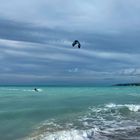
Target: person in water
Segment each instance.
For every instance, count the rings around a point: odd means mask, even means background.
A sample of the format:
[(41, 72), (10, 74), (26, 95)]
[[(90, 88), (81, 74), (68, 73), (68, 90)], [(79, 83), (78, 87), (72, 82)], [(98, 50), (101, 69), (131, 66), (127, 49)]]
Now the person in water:
[(37, 88), (34, 88), (35, 91), (38, 92)]

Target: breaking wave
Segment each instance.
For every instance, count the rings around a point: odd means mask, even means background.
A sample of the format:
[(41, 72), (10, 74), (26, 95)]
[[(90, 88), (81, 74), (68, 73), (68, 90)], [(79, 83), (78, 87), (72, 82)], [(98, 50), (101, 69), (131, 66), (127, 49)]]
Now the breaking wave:
[(48, 120), (40, 124), (32, 134), (27, 138), (25, 139), (30, 140), (113, 140), (128, 139), (139, 140), (140, 138), (140, 109), (140, 105), (128, 104), (118, 104), (110, 103), (102, 106), (97, 106), (89, 107), (89, 108), (85, 113), (73, 118), (67, 118), (62, 120), (58, 120), (52, 119), (53, 120)]
[(109, 103), (111, 104), (107, 104), (106, 107), (109, 108), (116, 108), (117, 109), (122, 108), (126, 108), (130, 111), (132, 111), (136, 112), (140, 111), (140, 105), (131, 104), (127, 104), (121, 105), (122, 104), (115, 105), (117, 104)]

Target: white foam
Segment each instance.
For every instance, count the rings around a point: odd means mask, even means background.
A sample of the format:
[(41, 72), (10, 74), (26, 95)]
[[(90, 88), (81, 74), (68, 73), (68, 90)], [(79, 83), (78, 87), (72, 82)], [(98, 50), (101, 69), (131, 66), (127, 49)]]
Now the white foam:
[(132, 93), (128, 94), (128, 95), (136, 97), (140, 97), (140, 94), (138, 93)]
[[(23, 91), (28, 92), (34, 92), (36, 90), (32, 89), (23, 89)], [(44, 90), (40, 89), (36, 89), (39, 91), (37, 92), (42, 92)]]
[(119, 104), (115, 104), (111, 103), (109, 104), (108, 104), (104, 107), (111, 108), (119, 108), (126, 107), (131, 111), (136, 112), (140, 111), (140, 105), (130, 104), (123, 104), (125, 105)]
[(20, 89), (12, 88), (2, 88), (2, 90), (14, 91), (18, 91)]
[(36, 89), (40, 92), (44, 91), (41, 89), (40, 89)]
[(108, 108), (113, 108), (117, 106), (117, 105), (113, 103), (110, 103), (108, 104), (104, 106)]
[[(29, 92), (33, 92), (35, 90), (33, 89), (28, 89), (16, 88), (2, 88), (2, 90), (11, 91), (20, 91)], [(42, 92), (42, 89), (38, 89), (39, 92)]]
[(129, 108), (130, 111), (134, 111), (135, 112), (140, 111), (140, 105), (135, 105), (131, 104), (133, 105), (124, 105)]
[(27, 92), (31, 92), (35, 90), (25, 89), (23, 89), (23, 91)]
[[(112, 103), (108, 104), (104, 105), (106, 106), (89, 107), (89, 110), (85, 113), (87, 114), (75, 118), (75, 120), (62, 123), (54, 119), (48, 120), (42, 123), (41, 124), (37, 129), (37, 133), (35, 132), (33, 136), (28, 139), (25, 140), (94, 140), (108, 140), (108, 136), (112, 135), (113, 136), (114, 134), (119, 135), (120, 131), (123, 133), (124, 132), (129, 133), (129, 131), (131, 132), (136, 129), (137, 126), (140, 126), (140, 123), (136, 120), (132, 120), (129, 118), (121, 116), (121, 113), (119, 113), (120, 109), (122, 109), (126, 108), (133, 112), (136, 112), (140, 110), (140, 105), (130, 104), (117, 104)], [(111, 112), (110, 114), (110, 110), (114, 110)], [(81, 130), (81, 129), (85, 129), (86, 130)]]
[(102, 140), (102, 139), (106, 140), (108, 139), (104, 136), (102, 136), (98, 133), (98, 129), (96, 128), (92, 129), (86, 130), (73, 130), (75, 129), (69, 130), (65, 130), (46, 134), (42, 134), (38, 136), (31, 138), (27, 139), (30, 140), (94, 140), (92, 139), (98, 140)]

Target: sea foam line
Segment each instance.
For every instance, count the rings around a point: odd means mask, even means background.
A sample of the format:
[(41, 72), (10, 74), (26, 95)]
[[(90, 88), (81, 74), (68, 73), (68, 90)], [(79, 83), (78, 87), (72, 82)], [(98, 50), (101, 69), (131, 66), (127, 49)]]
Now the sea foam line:
[(126, 107), (131, 111), (136, 112), (140, 111), (140, 105), (131, 104), (127, 104), (121, 105), (123, 104), (117, 104), (111, 103), (104, 106), (107, 108), (119, 108)]

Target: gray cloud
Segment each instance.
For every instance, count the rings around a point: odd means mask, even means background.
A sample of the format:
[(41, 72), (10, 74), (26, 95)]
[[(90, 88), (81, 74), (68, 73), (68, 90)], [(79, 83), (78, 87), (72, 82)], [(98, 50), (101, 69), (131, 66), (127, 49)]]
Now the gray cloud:
[[(140, 21), (139, 17), (140, 7), (140, 2), (137, 0), (103, 0), (83, 1), (85, 0), (77, 1), (67, 1), (62, 0), (48, 1), (43, 0), (37, 1), (17, 1), (19, 0), (6, 1), (0, 0), (1, 3), (0, 8), (0, 63), (1, 67), (0, 72), (0, 84), (7, 83), (26, 83), (28, 80), (30, 84), (33, 82), (42, 84), (45, 83), (51, 84), (78, 83), (107, 83), (122, 81), (129, 81), (132, 74), (134, 76), (134, 80), (138, 81), (139, 69), (140, 64), (139, 60), (140, 46)], [(74, 48), (70, 45), (74, 39), (78, 39), (82, 45), (81, 49)]]
[(74, 31), (75, 29), (87, 31), (85, 30), (99, 31), (109, 33), (117, 33), (125, 29), (130, 29), (131, 31), (132, 25), (134, 29), (135, 28), (139, 27), (140, 20), (139, 19), (139, 11), (140, 7), (139, 4), (139, 0), (100, 0), (86, 1), (82, 0), (78, 1), (74, 1), (74, 0), (67, 2), (63, 0), (47, 1), (43, 0), (37, 1), (27, 1), (27, 0), (20, 2), (17, 0), (13, 0), (9, 2), (9, 1), (6, 0), (1, 2), (0, 11), (1, 15), (3, 15), (3, 17), (7, 17), (11, 19), (19, 20), (20, 21), (24, 21), (32, 23), (33, 22), (40, 25), (53, 28), (56, 27), (66, 28)]

